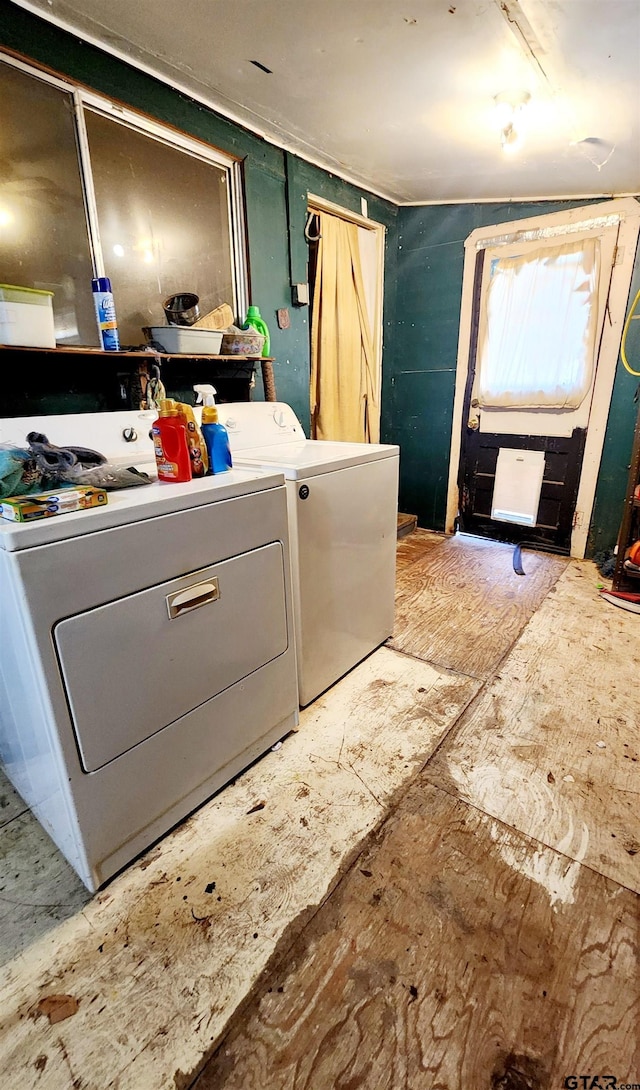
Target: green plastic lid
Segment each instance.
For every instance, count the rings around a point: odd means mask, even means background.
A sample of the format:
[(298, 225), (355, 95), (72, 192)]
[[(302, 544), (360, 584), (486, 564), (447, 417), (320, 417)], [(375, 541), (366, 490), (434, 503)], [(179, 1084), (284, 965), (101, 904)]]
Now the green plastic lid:
[(14, 304), (43, 307), (50, 309), (52, 305), (53, 292), (45, 290), (5, 284), (0, 284), (0, 302), (4, 304)]

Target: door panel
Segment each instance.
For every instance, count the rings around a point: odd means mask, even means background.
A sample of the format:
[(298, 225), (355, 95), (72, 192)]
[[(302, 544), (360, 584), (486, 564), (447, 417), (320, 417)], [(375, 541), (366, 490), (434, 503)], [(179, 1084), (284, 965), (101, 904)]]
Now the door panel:
[[(571, 437), (517, 436), (497, 433), (491, 434), (474, 430), (467, 439), (461, 495), (459, 527), (462, 531), (509, 542), (537, 542), (561, 551), (569, 552), (574, 512), (579, 482), (579, 474), (586, 434), (585, 429), (575, 429)], [(497, 459), (500, 448), (527, 450), (541, 450), (545, 452), (545, 468), (536, 523), (534, 527), (499, 521), (491, 518)]]
[(282, 654), (288, 645), (283, 573), (284, 559), (281, 542), (276, 542), (185, 576), (160, 584), (63, 620), (55, 626), (54, 638), (83, 767), (88, 773), (97, 770)]

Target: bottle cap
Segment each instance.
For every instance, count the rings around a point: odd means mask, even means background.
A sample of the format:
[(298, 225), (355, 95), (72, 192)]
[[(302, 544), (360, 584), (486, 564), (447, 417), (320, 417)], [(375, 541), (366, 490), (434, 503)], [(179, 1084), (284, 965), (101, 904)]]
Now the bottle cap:
[(158, 409), (160, 417), (175, 417), (179, 415), (179, 410), (174, 399), (163, 399), (159, 401), (159, 407)]
[(107, 277), (92, 278), (92, 291), (107, 292), (111, 292), (111, 280)]
[(260, 311), (258, 306), (253, 305), (249, 305), (247, 311), (247, 319), (251, 317), (260, 317)]

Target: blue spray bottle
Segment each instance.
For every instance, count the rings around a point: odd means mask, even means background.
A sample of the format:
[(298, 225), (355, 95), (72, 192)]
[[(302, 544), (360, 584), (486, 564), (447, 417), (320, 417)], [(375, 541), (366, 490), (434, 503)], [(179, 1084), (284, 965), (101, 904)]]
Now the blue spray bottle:
[(198, 403), (203, 402), (201, 432), (208, 451), (210, 471), (215, 474), (226, 471), (232, 467), (232, 459), (227, 431), (223, 425), (219, 423), (217, 410), (214, 397), (216, 390), (210, 385), (194, 385)]
[(92, 279), (92, 290), (102, 350), (110, 351), (119, 351), (119, 340), (114, 299), (111, 287), (111, 283), (109, 277), (100, 277)]

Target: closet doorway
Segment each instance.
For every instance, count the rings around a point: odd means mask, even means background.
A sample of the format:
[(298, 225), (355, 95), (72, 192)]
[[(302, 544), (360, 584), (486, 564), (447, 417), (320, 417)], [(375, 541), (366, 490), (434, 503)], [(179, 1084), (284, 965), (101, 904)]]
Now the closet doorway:
[(309, 194), (306, 236), (309, 244), (309, 255), (311, 366), (310, 385), (311, 437), (315, 439), (358, 442), (379, 442), (382, 353), (382, 323), (385, 229), (383, 225)]

